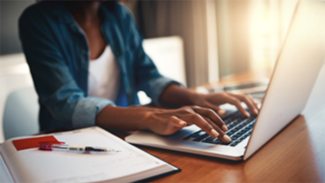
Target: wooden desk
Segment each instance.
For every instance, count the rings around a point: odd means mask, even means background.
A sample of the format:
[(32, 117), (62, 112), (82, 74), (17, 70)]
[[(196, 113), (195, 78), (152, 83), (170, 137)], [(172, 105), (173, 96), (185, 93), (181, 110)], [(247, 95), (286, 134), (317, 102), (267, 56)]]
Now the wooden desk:
[(251, 157), (247, 161), (237, 162), (189, 154), (184, 153), (145, 147), (139, 147), (142, 149), (178, 167), (182, 169), (182, 172), (157, 179), (151, 182), (325, 182), (325, 144), (323, 135), (325, 130), (324, 121), (318, 120), (311, 123), (304, 118), (304, 116), (300, 116), (295, 120)]
[[(306, 117), (300, 116), (291, 123), (246, 161), (236, 162), (215, 158), (206, 157), (202, 156), (152, 148), (137, 146), (142, 149), (178, 167), (182, 169), (181, 172), (154, 180), (151, 182), (324, 182), (325, 180), (325, 110), (324, 108), (317, 112), (317, 116)], [(232, 82), (237, 79), (229, 77), (227, 80)], [(248, 77), (255, 77), (254, 73), (253, 75)]]

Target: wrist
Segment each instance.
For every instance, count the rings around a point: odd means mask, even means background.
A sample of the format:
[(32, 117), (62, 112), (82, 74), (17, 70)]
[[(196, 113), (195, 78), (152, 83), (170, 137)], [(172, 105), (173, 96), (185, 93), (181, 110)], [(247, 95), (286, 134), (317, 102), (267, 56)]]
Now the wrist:
[(151, 126), (150, 127), (152, 117), (153, 115), (153, 111), (144, 111), (144, 114), (143, 112), (142, 117), (137, 119), (137, 128), (140, 130), (150, 130)]
[(191, 106), (192, 105), (200, 105), (206, 96), (206, 94), (196, 93), (198, 92), (193, 92), (190, 97)]

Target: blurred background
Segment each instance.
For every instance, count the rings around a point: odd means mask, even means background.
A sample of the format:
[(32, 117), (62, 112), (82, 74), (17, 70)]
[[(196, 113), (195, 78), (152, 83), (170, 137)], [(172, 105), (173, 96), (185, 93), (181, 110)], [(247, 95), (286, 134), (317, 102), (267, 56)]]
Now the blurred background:
[[(191, 87), (232, 74), (240, 73), (249, 70), (267, 68), (273, 65), (284, 38), (290, 22), (297, 0), (177, 0), (173, 1), (165, 0), (148, 0), (144, 1), (134, 0), (121, 0), (130, 9), (134, 16), (140, 30), (143, 34), (145, 38), (153, 38), (179, 35), (183, 39), (187, 86)], [(21, 53), (22, 51), (18, 35), (17, 21), (23, 10), (35, 2), (34, 0), (1, 0), (1, 39), (0, 52), (1, 56), (10, 54)]]
[[(179, 69), (184, 73), (179, 80), (189, 87), (191, 87), (218, 80), (230, 75), (262, 70), (271, 71), (273, 67), (289, 26), (297, 0), (173, 0), (123, 0), (119, 2), (126, 5), (133, 14), (139, 28), (149, 45), (145, 46), (163, 44), (160, 38), (177, 38), (182, 45), (178, 46), (176, 42), (170, 45), (176, 45), (172, 52), (176, 50), (181, 63)], [(0, 118), (2, 122), (5, 103), (9, 93), (17, 89), (32, 86), (32, 81), (30, 77), (28, 68), (25, 62), (18, 35), (18, 18), (25, 8), (37, 2), (33, 0), (0, 0), (0, 7), (0, 112)], [(167, 60), (157, 63), (159, 69), (165, 70), (173, 67)], [(148, 50), (150, 56), (155, 60), (155, 51)], [(0, 133), (0, 142), (5, 138)], [(0, 132), (2, 132), (2, 127), (0, 123)], [(167, 48), (172, 48), (167, 43)]]

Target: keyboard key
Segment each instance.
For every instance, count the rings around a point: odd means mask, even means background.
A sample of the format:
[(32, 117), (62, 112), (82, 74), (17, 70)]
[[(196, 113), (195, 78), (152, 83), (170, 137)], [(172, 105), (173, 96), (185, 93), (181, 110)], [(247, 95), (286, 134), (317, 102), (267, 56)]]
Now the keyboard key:
[(198, 131), (198, 132), (195, 136), (195, 137), (200, 136), (205, 134), (206, 132), (202, 130)]
[(236, 134), (240, 135), (243, 135), (245, 132), (241, 130), (242, 131), (240, 131)]
[(205, 138), (209, 136), (206, 132), (205, 134), (197, 137), (192, 141), (201, 141)]
[(193, 134), (191, 134), (183, 138), (183, 140), (187, 140), (191, 138)]
[(231, 143), (222, 142), (221, 145), (229, 145)]
[(237, 131), (243, 127), (238, 126), (236, 127), (232, 130)]
[(197, 137), (198, 136), (201, 131), (202, 133), (202, 130), (198, 130), (200, 131), (197, 131), (183, 138), (183, 140), (187, 140), (193, 137)]
[(205, 139), (201, 142), (203, 142), (212, 143), (215, 139), (216, 138), (209, 137)]
[(225, 133), (229, 136), (233, 135), (233, 134), (237, 132), (235, 131), (231, 130), (233, 131), (228, 131)]
[(235, 142), (233, 143), (231, 143), (230, 146), (235, 146), (239, 143)]
[(221, 144), (223, 142), (221, 140), (217, 139), (211, 143), (217, 144)]

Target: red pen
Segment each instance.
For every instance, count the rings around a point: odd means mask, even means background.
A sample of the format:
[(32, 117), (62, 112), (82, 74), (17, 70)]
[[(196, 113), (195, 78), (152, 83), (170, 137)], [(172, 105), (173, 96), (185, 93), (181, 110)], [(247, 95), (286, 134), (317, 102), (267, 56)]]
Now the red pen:
[(65, 142), (56, 142), (46, 141), (44, 142), (40, 142), (39, 145), (39, 150), (51, 151), (54, 150), (65, 151), (87, 153), (116, 153), (121, 151), (119, 150), (115, 150), (110, 148), (102, 147), (81, 146), (78, 146), (65, 144)]

